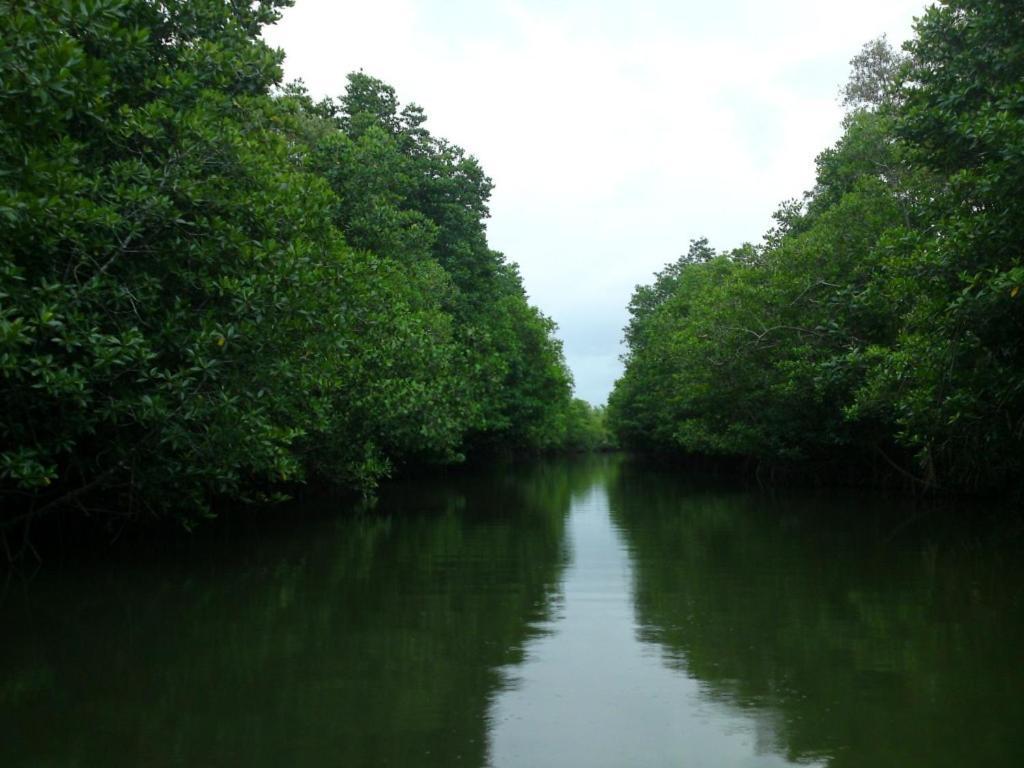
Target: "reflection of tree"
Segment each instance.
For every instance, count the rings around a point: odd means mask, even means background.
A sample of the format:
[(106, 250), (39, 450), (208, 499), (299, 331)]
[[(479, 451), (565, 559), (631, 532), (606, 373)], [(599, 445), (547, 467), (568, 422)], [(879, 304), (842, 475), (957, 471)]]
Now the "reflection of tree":
[(1020, 567), (996, 560), (994, 548), (908, 541), (908, 534), (886, 543), (874, 533), (875, 512), (833, 500), (769, 501), (750, 493), (687, 489), (669, 478), (624, 466), (609, 488), (613, 518), (622, 531), (634, 562), (636, 611), (644, 640), (662, 646), (667, 662), (703, 682), (708, 697), (751, 711), (775, 733), (759, 739), (777, 744), (793, 760), (828, 757), (832, 766), (907, 766), (1020, 765), (1024, 759), (1021, 649), (1023, 639)]
[(502, 469), (493, 473), (393, 489), (373, 513), (283, 528), (276, 535), (222, 540), (215, 534), (175, 551), (46, 573), (33, 583), (25, 600), (9, 599), (2, 609), (4, 632), (0, 639), (0, 762), (4, 765), (346, 765), (483, 765), (486, 761), (486, 703), (502, 682), (499, 669), (518, 660), (524, 643), (545, 617), (567, 557), (563, 526), (571, 498), (595, 482), (602, 465), (583, 463)]

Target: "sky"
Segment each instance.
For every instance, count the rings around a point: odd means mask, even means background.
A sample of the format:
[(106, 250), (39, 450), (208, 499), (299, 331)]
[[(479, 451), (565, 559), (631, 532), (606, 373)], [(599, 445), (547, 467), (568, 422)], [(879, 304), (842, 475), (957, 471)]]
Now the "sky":
[(315, 97), (343, 94), (347, 73), (361, 69), (395, 87), (401, 103), (419, 103), (429, 117), (426, 127), (476, 156), (495, 184), (488, 223), (489, 245), (519, 265), (530, 301), (556, 321), (579, 397), (602, 405), (621, 370), (621, 338), (632, 290), (686, 250), (690, 240), (706, 236), (718, 250), (761, 241), (779, 204), (813, 186), (815, 155), (840, 138), (842, 113), (837, 94), (849, 74), (849, 61), (865, 43), (884, 34), (896, 45), (911, 36), (913, 17), (925, 10), (926, 0), (470, 0), (299, 0), (263, 37), (286, 52), (285, 79), (302, 79)]

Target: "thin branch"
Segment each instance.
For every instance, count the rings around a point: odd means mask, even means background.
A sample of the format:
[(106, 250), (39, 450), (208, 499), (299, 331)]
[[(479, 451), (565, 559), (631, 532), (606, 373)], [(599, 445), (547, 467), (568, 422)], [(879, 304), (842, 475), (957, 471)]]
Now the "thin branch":
[(874, 447), (883, 460), (903, 476), (920, 486), (925, 490), (938, 489), (938, 487), (934, 482), (930, 482), (917, 477), (896, 463), (884, 452), (880, 446), (876, 445)]
[(116, 472), (124, 468), (121, 464), (117, 464), (102, 473), (88, 483), (57, 498), (38, 508), (0, 523), (0, 528), (8, 529), (25, 522), (26, 527), (35, 519), (56, 508), (71, 502), (94, 489), (105, 481)]

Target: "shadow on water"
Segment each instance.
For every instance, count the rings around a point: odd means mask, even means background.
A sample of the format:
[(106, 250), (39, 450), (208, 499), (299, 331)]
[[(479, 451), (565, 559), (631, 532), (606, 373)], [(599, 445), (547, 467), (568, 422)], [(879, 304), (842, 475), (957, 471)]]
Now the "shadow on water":
[(27, 587), (10, 589), (0, 614), (0, 766), (429, 766), (484, 765), (487, 759), (487, 701), (504, 682), (501, 670), (519, 659), (525, 642), (540, 631), (568, 557), (563, 526), (571, 501), (600, 477), (600, 465), (579, 462), (499, 467), (487, 473), (390, 487), (374, 511), (354, 516), (315, 516), (301, 524), (224, 538), (223, 531), (155, 551), (124, 550), (104, 561), (71, 562), (42, 571)]
[(794, 761), (819, 761), (831, 766), (1016, 766), (1024, 764), (1024, 664), (1024, 583), (1019, 542), (1006, 542), (994, 531), (969, 525), (964, 516), (938, 514), (924, 526), (901, 528), (899, 521), (914, 515), (894, 502), (865, 496), (781, 495), (689, 487), (676, 478), (644, 468), (623, 466), (609, 486), (611, 514), (626, 541), (633, 567), (635, 608), (640, 638), (661, 650), (665, 664), (699, 680), (706, 699), (755, 715), (768, 725), (759, 733), (763, 750), (779, 752)]

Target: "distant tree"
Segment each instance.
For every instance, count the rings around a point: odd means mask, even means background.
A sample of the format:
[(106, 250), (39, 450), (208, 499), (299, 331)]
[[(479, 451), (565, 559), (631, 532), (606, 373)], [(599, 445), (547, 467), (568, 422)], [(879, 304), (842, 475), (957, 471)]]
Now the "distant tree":
[(885, 35), (862, 46), (861, 50), (850, 62), (852, 70), (849, 80), (842, 90), (842, 104), (852, 111), (863, 109), (876, 109), (898, 97), (898, 87), (901, 81), (901, 73), (906, 57), (890, 45)]

